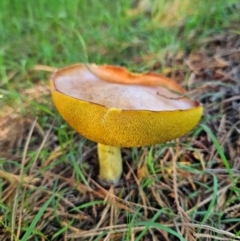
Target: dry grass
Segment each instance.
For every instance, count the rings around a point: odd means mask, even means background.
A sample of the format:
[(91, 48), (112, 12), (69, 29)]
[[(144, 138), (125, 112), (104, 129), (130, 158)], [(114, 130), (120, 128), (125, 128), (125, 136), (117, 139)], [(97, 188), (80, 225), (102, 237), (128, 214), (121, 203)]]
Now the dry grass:
[[(238, 34), (228, 33), (206, 39), (199, 50), (175, 55), (165, 52), (164, 62), (157, 62), (157, 56), (146, 56), (142, 59), (136, 59), (132, 61), (153, 61), (152, 69), (156, 71), (161, 69), (187, 89), (192, 97), (201, 101), (206, 109), (201, 125), (190, 134), (174, 142), (163, 145), (157, 145), (153, 148), (123, 149), (124, 173), (119, 185), (112, 187), (103, 187), (97, 183), (97, 160), (95, 144), (87, 141), (64, 125), (42, 109), (40, 113), (47, 116), (44, 129), (37, 119), (27, 112), (23, 114), (20, 107), (6, 107), (1, 114), (0, 148), (1, 160), (0, 175), (1, 179), (0, 240), (22, 240), (26, 234), (26, 229), (31, 227), (31, 233), (28, 240), (167, 240), (199, 240), (240, 240), (239, 232), (240, 228), (240, 122), (240, 38)], [(29, 99), (40, 104), (52, 105), (45, 86), (38, 83), (32, 89), (20, 90), (26, 97), (22, 104), (25, 108), (29, 106)], [(147, 162), (150, 174), (148, 178), (141, 180), (139, 160), (142, 163)], [(42, 98), (43, 93), (47, 95), (46, 99)], [(50, 200), (47, 206), (43, 206)], [(31, 225), (35, 219), (35, 225)]]

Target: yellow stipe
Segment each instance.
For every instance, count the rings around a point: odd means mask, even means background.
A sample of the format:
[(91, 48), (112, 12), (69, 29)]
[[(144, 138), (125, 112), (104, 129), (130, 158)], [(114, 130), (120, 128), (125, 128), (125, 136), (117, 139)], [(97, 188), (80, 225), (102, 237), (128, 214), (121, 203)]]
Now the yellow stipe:
[(98, 143), (98, 147), (99, 167), (99, 177), (101, 181), (106, 181), (106, 182), (115, 184), (118, 183), (122, 173), (122, 161), (121, 152), (119, 147), (114, 147), (105, 145)]

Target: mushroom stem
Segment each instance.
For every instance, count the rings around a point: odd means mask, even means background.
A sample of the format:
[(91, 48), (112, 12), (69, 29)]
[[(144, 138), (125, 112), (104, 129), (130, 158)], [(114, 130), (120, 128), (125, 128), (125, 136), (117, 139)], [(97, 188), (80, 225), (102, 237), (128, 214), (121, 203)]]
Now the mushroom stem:
[(101, 181), (105, 181), (109, 183), (117, 184), (121, 176), (122, 172), (122, 160), (121, 151), (120, 147), (116, 147), (105, 145), (98, 143), (98, 148), (99, 166), (100, 172), (99, 177)]

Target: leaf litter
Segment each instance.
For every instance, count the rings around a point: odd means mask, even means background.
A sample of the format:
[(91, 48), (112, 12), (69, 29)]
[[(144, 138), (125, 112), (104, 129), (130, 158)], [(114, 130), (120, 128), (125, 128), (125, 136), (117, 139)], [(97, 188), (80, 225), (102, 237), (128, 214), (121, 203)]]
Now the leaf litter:
[[(66, 126), (58, 118), (54, 123), (54, 117), (40, 110), (38, 120), (27, 110), (24, 114), (20, 107), (6, 105), (1, 112), (0, 127), (1, 185), (0, 240), (21, 240), (33, 219), (54, 193), (57, 195), (46, 209), (29, 236), (29, 240), (97, 240), (133, 240), (179, 240), (179, 236), (187, 240), (240, 240), (240, 133), (240, 35), (229, 32), (225, 34), (209, 37), (202, 42), (200, 48), (189, 53), (164, 53), (164, 61), (158, 60), (156, 56), (152, 55), (134, 59), (136, 63), (152, 60), (151, 71), (161, 71), (178, 82), (187, 89), (191, 97), (200, 101), (204, 106), (205, 112), (200, 125), (189, 134), (173, 142), (156, 146), (131, 149), (123, 148), (124, 170), (120, 183), (116, 187), (102, 186), (98, 183), (97, 155), (95, 143), (89, 142)], [(30, 100), (54, 110), (50, 100), (48, 89), (43, 83), (38, 82), (31, 88), (20, 92), (28, 97), (22, 101), (25, 109), (34, 108), (28, 105)], [(61, 127), (69, 134), (63, 141), (59, 140)], [(147, 179), (142, 175), (146, 162), (149, 170)], [(32, 74), (41, 69), (54, 70), (47, 67), (37, 66)], [(45, 117), (44, 126), (40, 121), (40, 117)], [(47, 98), (41, 97), (47, 94)]]

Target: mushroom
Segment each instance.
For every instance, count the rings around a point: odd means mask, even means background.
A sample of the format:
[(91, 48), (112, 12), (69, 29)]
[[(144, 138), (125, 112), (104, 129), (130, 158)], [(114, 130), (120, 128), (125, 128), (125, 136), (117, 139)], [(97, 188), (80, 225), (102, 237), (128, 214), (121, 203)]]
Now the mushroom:
[(52, 75), (50, 83), (53, 102), (61, 115), (69, 125), (82, 135), (89, 139), (98, 143), (99, 170), (99, 176), (100, 180), (110, 183), (117, 184), (122, 174), (122, 160), (120, 147), (137, 147), (162, 143), (175, 139), (189, 132), (199, 121), (202, 115), (203, 109), (200, 103), (192, 100), (187, 97), (184, 89), (172, 80), (156, 73), (131, 73), (125, 68), (107, 65), (98, 66), (94, 64), (76, 64), (71, 66), (58, 70)]

